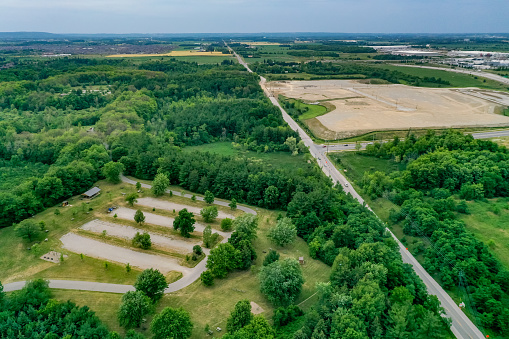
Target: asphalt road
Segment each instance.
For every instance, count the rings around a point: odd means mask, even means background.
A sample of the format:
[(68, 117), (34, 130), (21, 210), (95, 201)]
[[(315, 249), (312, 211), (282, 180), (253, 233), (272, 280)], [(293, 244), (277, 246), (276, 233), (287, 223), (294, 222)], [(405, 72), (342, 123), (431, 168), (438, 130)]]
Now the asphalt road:
[[(126, 285), (81, 281), (59, 280), (49, 280), (49, 287), (57, 289), (80, 290), (100, 292), (117, 293), (123, 294), (129, 291), (135, 291), (134, 287), (130, 285)], [(206, 270), (206, 258), (205, 258), (187, 273), (184, 277), (173, 283), (169, 284), (163, 293), (169, 293), (177, 291), (188, 286), (198, 279), (199, 279), (201, 274)], [(19, 290), (23, 288), (26, 282), (27, 281), (20, 281), (7, 284), (4, 285), (4, 291), (9, 292)], [(244, 211), (244, 212), (256, 215), (256, 211), (248, 207), (240, 205), (237, 205), (237, 209)], [(121, 178), (123, 182), (135, 185), (136, 181), (130, 179), (122, 175)], [(229, 207), (227, 202), (219, 200), (215, 200), (213, 204), (221, 206)], [(191, 199), (192, 195), (188, 194), (181, 195), (181, 191), (172, 190), (174, 194)], [(221, 242), (223, 243), (227, 242), (232, 233), (228, 233)], [(152, 185), (142, 184), (142, 187), (150, 189)], [(196, 196), (196, 200), (203, 201), (203, 197)], [(171, 192), (167, 189), (167, 193)]]
[[(415, 271), (427, 286), (429, 293), (437, 296), (446, 312), (447, 316), (452, 319), (451, 329), (455, 336), (460, 339), (473, 338), (485, 338), (477, 328), (459, 308), (451, 298), (439, 284), (433, 279), (389, 229), (386, 228), (398, 244), (404, 262), (412, 265)], [(305, 132), (287, 113), (280, 105), (276, 98), (274, 98), (265, 86), (266, 79), (261, 77), (260, 85), (271, 101), (276, 106), (280, 109), (284, 120), (288, 123), (290, 127), (296, 131), (309, 149), (311, 154), (315, 158), (325, 174), (330, 177), (333, 182), (341, 185), (346, 193), (349, 193), (364, 206), (365, 202), (348, 181), (345, 176), (332, 165), (326, 154), (326, 147), (319, 145), (315, 145), (311, 139)], [(239, 61), (247, 70), (251, 72), (248, 65), (234, 52), (235, 55)], [(339, 148), (343, 147), (347, 149), (351, 148), (355, 149), (355, 143), (350, 146), (343, 145), (336, 146)], [(366, 207), (373, 212), (366, 203)]]

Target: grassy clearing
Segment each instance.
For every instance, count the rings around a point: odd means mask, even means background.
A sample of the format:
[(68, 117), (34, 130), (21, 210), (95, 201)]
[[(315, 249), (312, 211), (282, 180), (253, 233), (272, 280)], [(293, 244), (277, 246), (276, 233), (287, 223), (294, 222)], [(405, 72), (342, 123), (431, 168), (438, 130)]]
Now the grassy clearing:
[(391, 172), (403, 170), (406, 165), (399, 163), (397, 163), (391, 160), (378, 158), (364, 155), (362, 152), (338, 152), (330, 154), (330, 158), (335, 164), (338, 169), (343, 171), (348, 177), (354, 181), (358, 181), (362, 179), (364, 172), (371, 172), (380, 171), (387, 174)]
[(185, 152), (193, 152), (197, 151), (204, 152), (209, 152), (217, 154), (242, 157), (254, 159), (264, 163), (269, 167), (281, 168), (287, 170), (294, 171), (302, 167), (311, 165), (306, 163), (307, 155), (301, 154), (293, 157), (290, 153), (284, 152), (260, 153), (244, 150), (234, 149), (230, 142), (217, 142), (210, 144), (206, 144), (198, 146), (188, 146), (182, 149)]
[(509, 89), (508, 86), (493, 80), (487, 79), (473, 75), (430, 69), (390, 65), (383, 64), (385, 65), (377, 65), (376, 67), (399, 71), (407, 74), (422, 77), (430, 77), (441, 78), (442, 80), (449, 81), (451, 85), (447, 86), (439, 86), (442, 87), (477, 87), (487, 89), (506, 91)]
[[(216, 279), (214, 286), (206, 288), (199, 280), (186, 288), (177, 292), (165, 295), (157, 305), (156, 312), (167, 306), (174, 307), (182, 307), (190, 312), (194, 327), (191, 338), (205, 338), (204, 328), (207, 323), (212, 328), (219, 327), (226, 329), (226, 320), (237, 301), (245, 299), (256, 302), (265, 310), (262, 314), (271, 321), (274, 308), (259, 291), (259, 283), (257, 275), (261, 267), (265, 255), (263, 252), (273, 248), (279, 251), (282, 258), (289, 257), (297, 258), (303, 256), (306, 262), (302, 267), (305, 280), (303, 290), (296, 303), (303, 303), (299, 306), (305, 309), (309, 308), (316, 300), (316, 283), (328, 281), (331, 268), (320, 262), (309, 257), (307, 244), (300, 237), (292, 244), (285, 248), (279, 248), (268, 240), (267, 235), (270, 228), (276, 224), (277, 212), (262, 210), (259, 216), (259, 224), (258, 237), (254, 242), (258, 257), (251, 270), (235, 272), (224, 279)], [(54, 296), (60, 300), (69, 299), (81, 305), (88, 305), (110, 329), (123, 333), (123, 329), (119, 328), (116, 313), (119, 306), (121, 296), (112, 294), (91, 292), (57, 291)], [(149, 334), (148, 326), (153, 316), (149, 316), (140, 330), (145, 335)]]
[[(78, 196), (68, 199), (70, 206), (65, 207), (57, 206), (51, 207), (33, 217), (36, 222), (44, 221), (49, 232), (40, 234), (38, 249), (33, 251), (26, 249), (33, 246), (34, 242), (30, 243), (17, 237), (12, 226), (0, 229), (0, 281), (5, 283), (24, 279), (55, 265), (42, 260), (38, 257), (52, 250), (60, 251), (60, 237), (70, 231), (97, 217), (95, 213), (123, 200), (122, 192), (128, 192), (135, 187), (127, 184), (113, 185), (101, 180), (96, 185), (102, 189), (102, 193), (97, 197), (91, 200), (83, 200)], [(79, 280), (82, 273), (79, 269), (76, 273), (75, 279)], [(56, 209), (60, 210), (60, 215), (54, 215)], [(48, 242), (41, 241), (48, 237)], [(64, 250), (64, 254), (71, 254)], [(111, 276), (105, 274), (105, 278)], [(115, 280), (115, 276), (110, 277)]]
[(49, 268), (35, 274), (30, 278), (35, 279), (39, 278), (48, 279), (71, 280), (78, 280), (89, 281), (133, 285), (137, 276), (142, 271), (132, 266), (129, 274), (126, 270), (125, 266), (114, 263), (108, 263), (108, 268), (104, 268), (104, 261), (86, 256), (82, 260), (79, 254), (69, 253), (67, 258), (60, 264), (54, 264)]
[(312, 104), (305, 103), (300, 100), (284, 98), (284, 100), (295, 105), (295, 109), (300, 110), (305, 112), (303, 114), (299, 115), (298, 119), (302, 121), (318, 117), (327, 113), (331, 111), (331, 108), (334, 108), (334, 106), (330, 104), (326, 103), (322, 104), (316, 104), (312, 105)]
[(468, 207), (471, 214), (465, 215), (460, 215), (461, 220), (465, 222), (467, 229), (488, 246), (495, 256), (500, 260), (502, 264), (509, 268), (509, 206), (508, 199), (501, 198), (499, 199), (492, 199), (485, 201), (468, 202)]

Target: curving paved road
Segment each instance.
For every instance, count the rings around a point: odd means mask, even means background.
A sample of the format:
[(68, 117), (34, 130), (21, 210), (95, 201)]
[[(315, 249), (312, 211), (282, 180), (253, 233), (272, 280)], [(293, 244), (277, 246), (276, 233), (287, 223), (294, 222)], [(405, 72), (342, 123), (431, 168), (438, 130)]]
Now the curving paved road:
[[(49, 287), (57, 289), (79, 290), (100, 292), (117, 293), (123, 294), (129, 291), (135, 291), (134, 287), (130, 285), (113, 284), (82, 281), (58, 280), (49, 280)], [(204, 258), (186, 275), (177, 281), (168, 285), (164, 292), (165, 293), (175, 292), (188, 286), (198, 279), (199, 279), (201, 274), (206, 270), (206, 258)], [(22, 289), (26, 283), (26, 281), (20, 281), (7, 284), (4, 285), (4, 292), (9, 292)], [(256, 211), (246, 206), (238, 205), (237, 209), (241, 210), (247, 213), (257, 215)], [(121, 179), (123, 182), (135, 185), (137, 182), (122, 175)], [(213, 204), (221, 206), (229, 207), (227, 202), (219, 200), (215, 200)], [(188, 194), (181, 195), (181, 191), (172, 190), (174, 194), (177, 193), (181, 196), (191, 199), (192, 195)], [(227, 242), (232, 233), (228, 233), (221, 242), (223, 243)], [(142, 187), (150, 189), (152, 185), (142, 184)], [(204, 201), (204, 197), (196, 196), (196, 200)], [(165, 192), (169, 193), (170, 189)]]
[[(485, 338), (482, 334), (464, 313), (459, 308), (452, 299), (438, 283), (433, 279), (389, 229), (386, 229), (398, 244), (402, 257), (404, 262), (412, 265), (415, 271), (427, 286), (428, 292), (437, 296), (446, 312), (447, 316), (452, 319), (451, 329), (455, 336), (460, 339), (473, 338)], [(324, 151), (323, 147), (315, 145), (309, 136), (305, 132), (285, 111), (267, 89), (265, 86), (266, 79), (261, 77), (260, 84), (272, 103), (280, 109), (284, 119), (299, 135), (309, 149), (311, 154), (315, 158), (325, 174), (330, 177), (334, 184), (341, 184), (345, 192), (350, 194), (362, 204), (365, 205), (364, 200), (355, 190), (342, 173), (337, 170), (331, 163)], [(249, 66), (244, 62), (240, 63), (250, 71)], [(241, 58), (230, 48), (240, 62)], [(374, 213), (367, 204), (367, 208)]]

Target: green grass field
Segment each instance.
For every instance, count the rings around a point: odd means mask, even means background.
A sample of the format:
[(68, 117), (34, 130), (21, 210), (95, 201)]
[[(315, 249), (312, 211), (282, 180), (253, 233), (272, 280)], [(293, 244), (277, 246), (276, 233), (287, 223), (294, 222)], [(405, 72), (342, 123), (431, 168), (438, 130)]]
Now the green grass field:
[(486, 244), (497, 258), (509, 269), (509, 206), (508, 199), (501, 198), (499, 199), (492, 199), (486, 202), (480, 201), (472, 202), (468, 202), (468, 206), (470, 214), (466, 215), (461, 215), (460, 219), (465, 222), (467, 229), (471, 232), (480, 240)]
[(270, 167), (278, 168), (282, 168), (293, 171), (305, 166), (312, 166), (306, 162), (309, 155), (305, 154), (301, 154), (294, 156), (287, 152), (282, 152), (260, 153), (244, 150), (238, 150), (233, 147), (230, 142), (216, 142), (209, 144), (205, 144), (198, 146), (188, 146), (183, 148), (183, 152), (196, 152), (194, 151), (207, 152), (230, 156), (235, 156), (249, 158), (258, 160)]
[(317, 104), (318, 105), (313, 105), (307, 104), (299, 100), (293, 99), (285, 99), (289, 102), (294, 104), (296, 109), (303, 109), (303, 110), (307, 109), (307, 111), (299, 116), (298, 119), (302, 121), (305, 120), (314, 118), (325, 114), (329, 112), (331, 110), (330, 109), (323, 105)]
[(441, 86), (444, 87), (477, 87), (487, 89), (506, 91), (509, 89), (508, 86), (493, 80), (483, 78), (471, 75), (439, 70), (418, 68), (412, 67), (398, 66), (383, 64), (385, 65), (376, 65), (376, 67), (399, 71), (411, 75), (422, 77), (433, 77), (448, 81), (452, 84), (449, 86)]
[(377, 158), (363, 155), (361, 151), (360, 153), (354, 152), (337, 152), (333, 153), (329, 153), (331, 159), (335, 164), (337, 168), (341, 170), (351, 179), (355, 181), (361, 180), (365, 172), (371, 172), (380, 171), (387, 174), (396, 171), (403, 170), (406, 166), (403, 164), (399, 164), (391, 160)]

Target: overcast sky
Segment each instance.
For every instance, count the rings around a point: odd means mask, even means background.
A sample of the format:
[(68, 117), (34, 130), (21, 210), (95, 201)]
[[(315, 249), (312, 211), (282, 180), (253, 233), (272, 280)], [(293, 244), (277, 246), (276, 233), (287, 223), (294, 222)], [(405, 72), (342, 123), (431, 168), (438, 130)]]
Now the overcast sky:
[(0, 31), (40, 31), (58, 33), (170, 33), (291, 32), (428, 33), (509, 33), (509, 0), (302, 0), (0, 0)]

